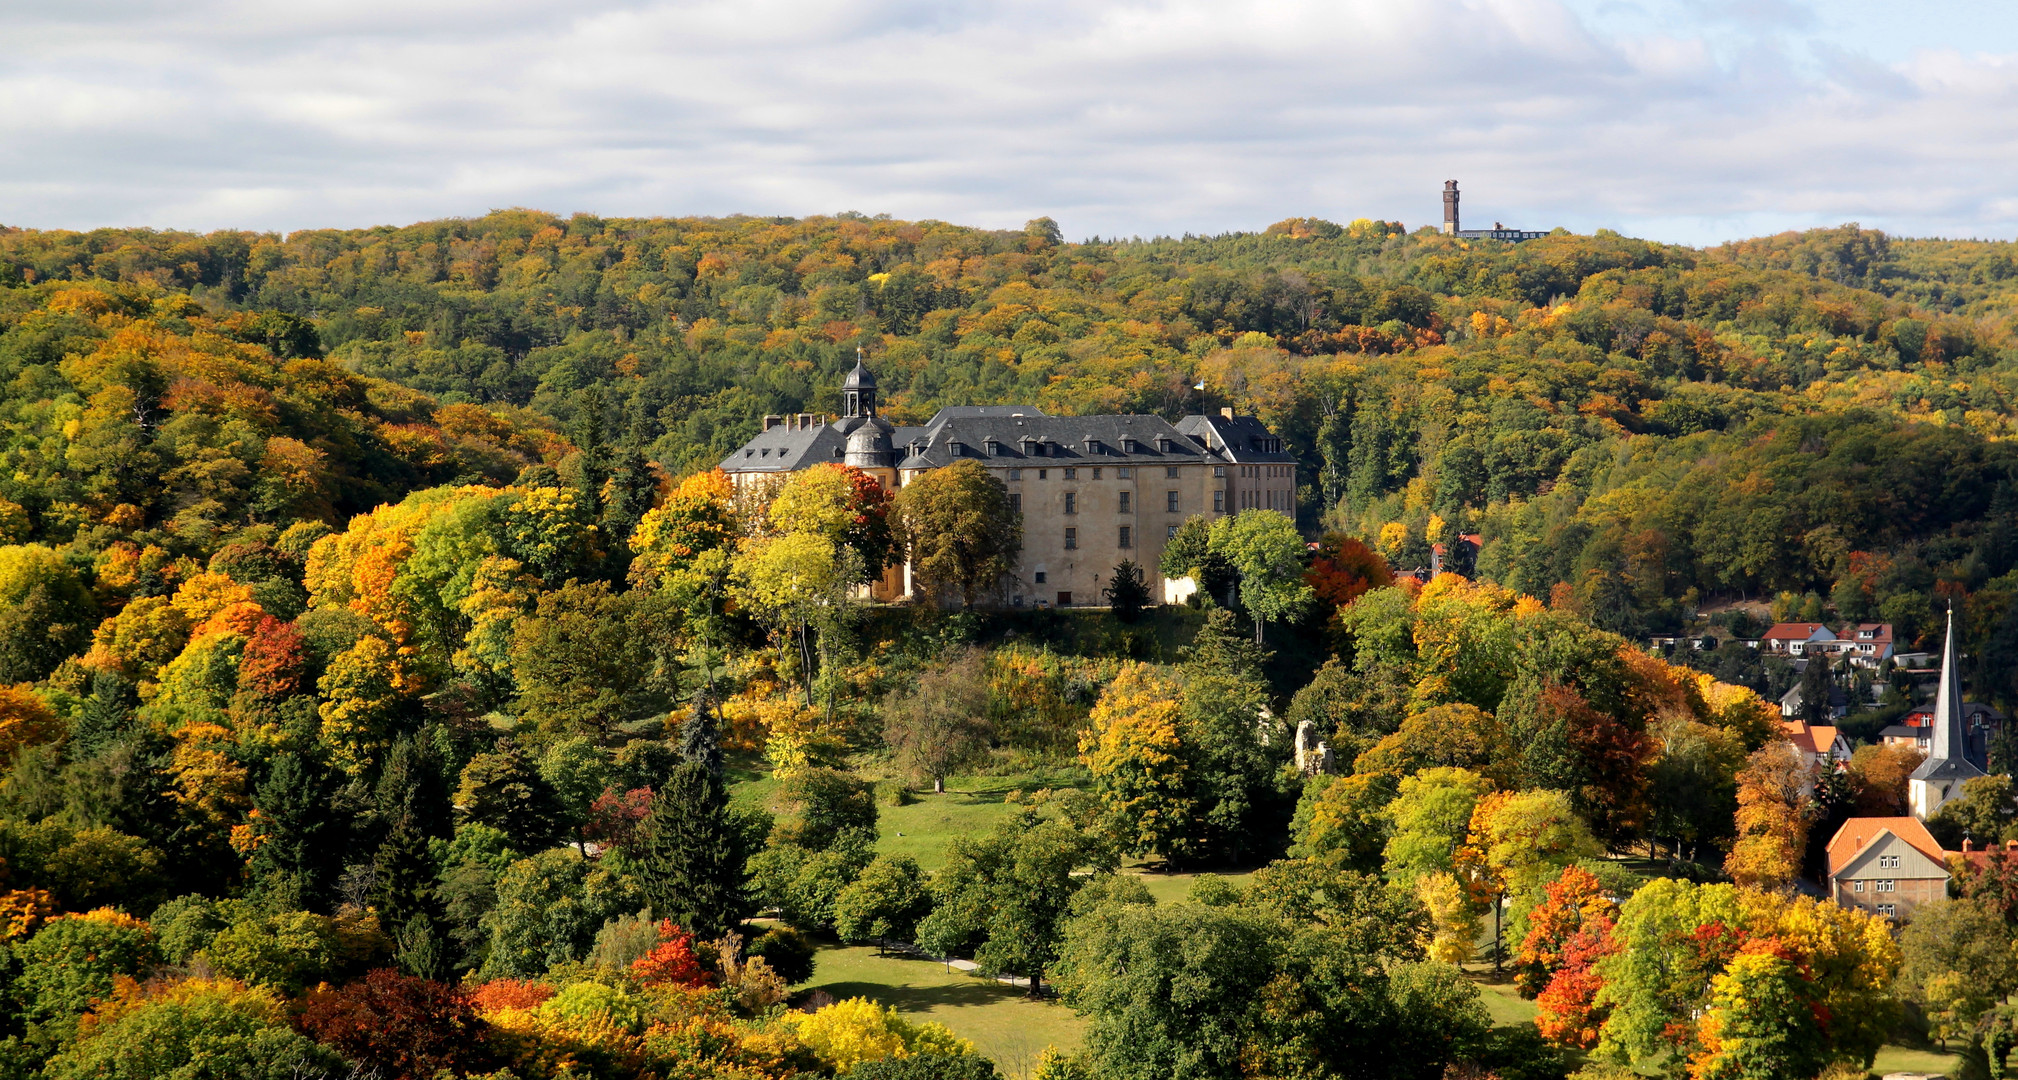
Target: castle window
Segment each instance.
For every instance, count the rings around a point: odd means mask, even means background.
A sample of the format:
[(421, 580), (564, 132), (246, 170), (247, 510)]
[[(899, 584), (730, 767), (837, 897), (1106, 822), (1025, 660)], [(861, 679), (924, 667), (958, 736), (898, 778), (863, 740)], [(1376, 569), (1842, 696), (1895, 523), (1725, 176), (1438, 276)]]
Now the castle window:
[(1041, 480), (1048, 479), (1048, 469), (1040, 469), (1038, 472), (1038, 479)]
[(1224, 478), (1226, 474), (1225, 471), (1225, 466), (1221, 465), (1214, 466), (1213, 476), (1216, 478)]
[(1092, 479), (1097, 480), (1102, 478), (1102, 467), (1094, 467), (1092, 471)]
[(1067, 492), (1064, 496), (1064, 514), (1074, 514), (1078, 513), (1077, 492)]
[(1133, 471), (1131, 467), (1117, 467), (1117, 477), (1123, 479), (1131, 479)]
[(1180, 512), (1180, 492), (1173, 490), (1166, 492), (1166, 511), (1170, 513), (1176, 513)]
[(1216, 490), (1213, 494), (1213, 509), (1215, 513), (1224, 513), (1225, 509), (1225, 492)]
[(993, 438), (986, 439), (986, 452), (988, 456), (999, 456), (1001, 453), (1001, 445), (999, 441)]
[(1178, 466), (1166, 466), (1166, 478), (1173, 479), (1180, 477)]
[(1066, 550), (1076, 550), (1077, 544), (1076, 528), (1069, 527), (1064, 529), (1064, 541), (1063, 545)]
[(1009, 502), (1009, 507), (1012, 513), (1022, 513), (1022, 501), (1020, 493), (1012, 493), (1008, 496)]
[(1068, 467), (1064, 469), (1064, 478), (1070, 480), (1077, 479), (1077, 471), (1076, 467)]
[(1039, 570), (1034, 573), (1034, 583), (1039, 585), (1047, 583), (1047, 575), (1045, 571)]
[(1166, 540), (1170, 540), (1175, 539), (1179, 527), (1175, 525), (1168, 525), (1166, 528)]
[(1120, 491), (1118, 499), (1117, 512), (1124, 514), (1132, 513), (1132, 493), (1128, 491)]
[(1120, 526), (1118, 533), (1118, 547), (1125, 549), (1132, 547), (1132, 529), (1128, 526)]
[(1122, 445), (1124, 454), (1134, 454), (1138, 452), (1139, 444), (1134, 438), (1124, 438)]
[(1020, 481), (1022, 478), (1022, 470), (1019, 468), (1013, 468), (1008, 470), (1008, 479), (1012, 481)]
[(1057, 594), (1057, 602), (1058, 606), (1072, 606), (1073, 600), (1073, 594), (1069, 591), (1062, 591)]
[(948, 448), (950, 454), (955, 457), (961, 457), (965, 455), (966, 448), (964, 443), (957, 441), (949, 441)]

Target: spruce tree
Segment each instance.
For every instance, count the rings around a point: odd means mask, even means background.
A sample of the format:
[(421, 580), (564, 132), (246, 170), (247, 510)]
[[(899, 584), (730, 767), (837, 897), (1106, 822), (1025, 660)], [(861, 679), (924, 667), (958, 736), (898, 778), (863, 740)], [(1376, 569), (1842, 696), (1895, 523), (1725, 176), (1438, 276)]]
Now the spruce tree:
[(708, 687), (704, 686), (695, 692), (689, 716), (681, 723), (679, 751), (682, 760), (702, 765), (710, 774), (718, 779), (722, 776), (723, 765), (718, 726), (715, 720), (713, 699)]
[(260, 819), (261, 838), (248, 868), (255, 892), (271, 903), (291, 910), (318, 910), (325, 907), (340, 863), (341, 845), (330, 811), (333, 786), (327, 770), (319, 761), (302, 753), (284, 752), (277, 755), (264, 781), (256, 789), (253, 803)]
[(446, 916), (437, 892), (437, 869), (429, 849), (427, 838), (409, 821), (401, 820), (378, 849), (374, 862), (375, 878), (375, 897), (382, 926), (388, 933), (398, 936), (415, 919), (428, 919), (438, 923)]
[(641, 875), (644, 890), (654, 912), (690, 930), (698, 939), (711, 940), (728, 932), (739, 923), (743, 906), (744, 863), (737, 837), (729, 819), (726, 794), (720, 780), (702, 763), (687, 761), (676, 767), (664, 787), (656, 792), (644, 828)]
[(92, 677), (89, 694), (69, 734), (68, 745), (70, 758), (77, 760), (93, 757), (127, 734), (131, 728), (138, 699), (134, 684), (117, 673), (99, 669)]

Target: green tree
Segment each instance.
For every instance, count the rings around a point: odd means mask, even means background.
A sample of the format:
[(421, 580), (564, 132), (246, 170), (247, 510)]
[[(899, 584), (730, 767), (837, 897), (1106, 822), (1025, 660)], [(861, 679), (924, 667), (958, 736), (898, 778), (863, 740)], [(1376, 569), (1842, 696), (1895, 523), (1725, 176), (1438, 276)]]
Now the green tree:
[(67, 1043), (75, 1035), (75, 1022), (98, 1000), (111, 996), (117, 977), (144, 978), (162, 959), (146, 923), (103, 910), (86, 915), (72, 915), (52, 920), (14, 950), (18, 971), (14, 978), (13, 994), (21, 1003), (21, 1015), (30, 1025), (31, 1041), (46, 1046)]
[(1826, 1045), (1813, 1018), (1813, 1005), (1808, 984), (1794, 959), (1765, 949), (1740, 952), (1711, 984), (1709, 1009), (1704, 1018), (1705, 1050), (1692, 1064), (1692, 1074), (1704, 1080), (1776, 1080), (1787, 1077), (1816, 1075), (1826, 1062)]
[(926, 596), (959, 596), (963, 609), (972, 609), (977, 598), (995, 588), (1000, 578), (1012, 571), (1023, 542), (1020, 516), (1010, 510), (1006, 486), (977, 461), (968, 459), (922, 473), (900, 490), (895, 501), (900, 522), (901, 544), (907, 552), (915, 581)]
[(559, 964), (587, 957), (596, 933), (608, 919), (638, 910), (648, 901), (637, 881), (606, 866), (591, 864), (566, 848), (546, 851), (511, 863), (497, 879), (495, 903), (480, 918), (490, 943), (480, 972), (484, 978), (536, 976)]
[(455, 799), (466, 820), (501, 830), (515, 850), (537, 851), (561, 837), (565, 822), (565, 810), (550, 785), (540, 775), (524, 748), (513, 738), (505, 738), (491, 751), (475, 755), (463, 769)]
[(719, 780), (700, 763), (686, 762), (676, 767), (665, 786), (654, 794), (651, 811), (645, 823), (640, 872), (645, 895), (658, 915), (672, 920), (702, 940), (716, 939), (739, 924), (744, 914), (743, 884), (746, 861), (741, 841), (729, 819), (726, 795)]
[(919, 921), (931, 911), (931, 898), (924, 875), (915, 861), (907, 856), (876, 856), (836, 898), (834, 912), (836, 931), (843, 940), (852, 942), (897, 940), (906, 941), (912, 937)]
[(1224, 556), (1239, 576), (1241, 602), (1255, 621), (1255, 642), (1261, 643), (1266, 621), (1285, 621), (1299, 613), (1315, 594), (1304, 582), (1304, 565), (1308, 550), (1293, 521), (1277, 511), (1252, 509), (1213, 522), (1211, 536), (1211, 550)]
[(931, 781), (935, 793), (943, 793), (945, 776), (980, 759), (986, 753), (992, 733), (990, 715), (992, 699), (988, 684), (985, 656), (978, 650), (969, 650), (922, 672), (913, 691), (893, 697), (885, 708), (885, 741), (895, 755), (897, 766), (917, 781)]
[(0, 685), (40, 680), (64, 659), (80, 651), (91, 640), (99, 608), (75, 569), (56, 551), (43, 545), (0, 545)]
[(664, 709), (665, 701), (651, 691), (652, 629), (638, 596), (612, 592), (607, 583), (571, 583), (539, 595), (535, 615), (519, 620), (511, 639), (511, 672), (521, 691), (517, 703), (524, 718), (543, 733), (607, 738), (617, 727)]
[(575, 736), (558, 740), (549, 745), (541, 755), (538, 764), (539, 775), (553, 792), (562, 810), (563, 816), (579, 845), (583, 843), (581, 829), (589, 820), (591, 807), (597, 798), (610, 788), (613, 777), (610, 759), (595, 743), (585, 737)]
[(806, 703), (813, 702), (813, 679), (823, 665), (816, 664), (814, 652), (815, 631), (823, 657), (845, 621), (858, 571), (852, 550), (815, 532), (797, 532), (745, 540), (734, 560), (730, 583), (731, 596), (776, 634), (795, 640)]
[(1139, 619), (1143, 610), (1153, 598), (1140, 566), (1131, 560), (1124, 560), (1115, 567), (1109, 583), (1101, 592), (1116, 619), (1125, 624), (1132, 624)]
[[(1920, 905), (1899, 936), (1902, 963), (1894, 986), (1899, 994), (1930, 1012), (1945, 1012), (1945, 1027), (1970, 1033), (1971, 1042), (1980, 1040), (1976, 1022), (1992, 1007), (2018, 989), (2018, 954), (2012, 947), (2010, 929), (2001, 917), (1981, 902), (1966, 899), (1937, 901)], [(1968, 988), (1968, 995), (1956, 993), (1957, 988)]]
[(290, 909), (318, 909), (326, 904), (341, 862), (340, 833), (328, 810), (333, 792), (332, 778), (318, 760), (304, 753), (288, 751), (278, 754), (254, 793), (254, 808), (259, 815), (257, 845), (247, 868), (254, 892), (277, 906)]
[(1384, 810), (1391, 833), (1384, 849), (1384, 870), (1391, 880), (1409, 883), (1422, 874), (1454, 870), (1456, 853), (1469, 833), (1473, 814), (1478, 804), (1492, 792), (1492, 783), (1473, 771), (1444, 767), (1424, 770), (1401, 780), (1396, 799)]
[(932, 877), (933, 910), (917, 926), (917, 941), (926, 949), (944, 955), (970, 954), (984, 973), (1017, 975), (1029, 979), (1032, 995), (1038, 994), (1046, 971), (1057, 958), (1062, 931), (1072, 897), (1085, 881), (1074, 872), (1089, 866), (1111, 872), (1113, 865), (1102, 841), (1062, 817), (1045, 818), (1026, 805), (981, 837), (955, 839), (948, 847), (946, 865)]
[(1195, 585), (1194, 604), (1209, 598), (1231, 605), (1233, 588), (1237, 583), (1237, 574), (1225, 555), (1211, 549), (1212, 520), (1201, 514), (1187, 519), (1166, 543), (1158, 565), (1160, 573), (1168, 580), (1191, 579)]

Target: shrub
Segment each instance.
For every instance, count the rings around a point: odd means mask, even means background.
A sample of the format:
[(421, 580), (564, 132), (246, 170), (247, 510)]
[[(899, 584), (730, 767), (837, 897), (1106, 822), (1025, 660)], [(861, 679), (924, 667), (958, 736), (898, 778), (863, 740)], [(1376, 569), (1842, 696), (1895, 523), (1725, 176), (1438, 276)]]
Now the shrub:
[(814, 972), (816, 948), (804, 934), (787, 927), (774, 927), (756, 936), (745, 949), (746, 958), (763, 958), (772, 970), (787, 983), (795, 985), (810, 980)]
[(83, 1019), (76, 1044), (51, 1059), (41, 1074), (52, 1080), (287, 1080), (343, 1074), (344, 1061), (289, 1028), (284, 1007), (271, 991), (226, 980), (185, 980), (148, 993), (129, 980), (123, 980), (116, 994)]
[(383, 1080), (429, 1080), (442, 1070), (467, 1071), (487, 1069), (491, 1061), (484, 1024), (467, 996), (457, 988), (379, 968), (362, 979), (336, 989), (321, 988), (308, 995), (301, 1017), (302, 1028), (317, 1041), (360, 1065), (377, 1070)]
[(22, 1004), (24, 1019), (59, 1033), (51, 1041), (66, 1040), (70, 1032), (61, 1030), (85, 1013), (95, 1001), (111, 996), (117, 977), (142, 978), (162, 960), (147, 923), (106, 908), (85, 914), (65, 916), (49, 922), (31, 938), (14, 948), (21, 967), (14, 990)]

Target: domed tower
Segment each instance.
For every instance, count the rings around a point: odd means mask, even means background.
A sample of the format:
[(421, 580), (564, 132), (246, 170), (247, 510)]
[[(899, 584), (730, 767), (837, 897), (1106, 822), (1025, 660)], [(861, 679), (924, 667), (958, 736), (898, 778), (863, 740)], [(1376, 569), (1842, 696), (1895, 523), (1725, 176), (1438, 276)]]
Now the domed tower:
[(865, 365), (862, 352), (858, 347), (858, 362), (844, 381), (842, 388), (843, 418), (873, 416), (877, 415), (877, 382)]
[(842, 389), (843, 416), (838, 425), (847, 433), (844, 455), (844, 464), (871, 472), (888, 487), (893, 487), (894, 475), (886, 477), (883, 472), (894, 467), (896, 457), (892, 438), (893, 426), (877, 414), (877, 383), (872, 373), (868, 370), (858, 348), (858, 363), (844, 381)]

